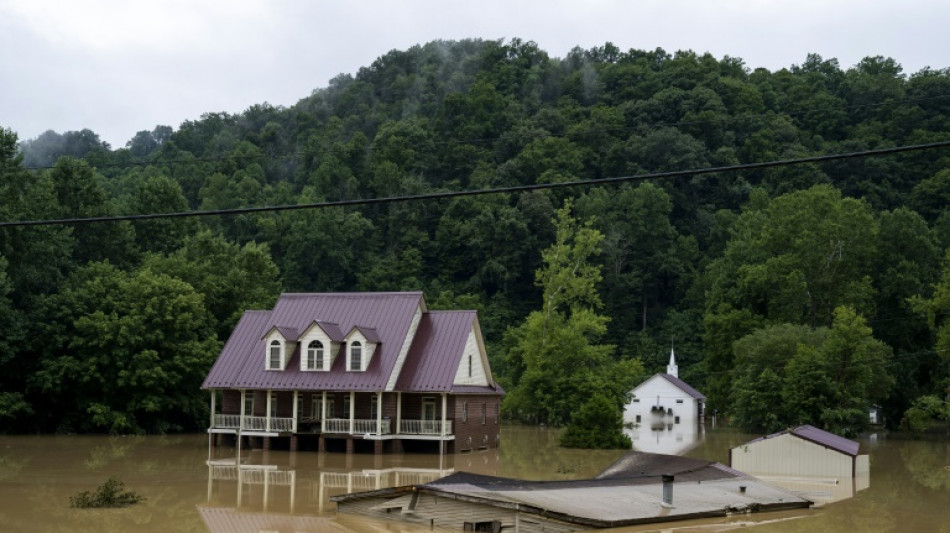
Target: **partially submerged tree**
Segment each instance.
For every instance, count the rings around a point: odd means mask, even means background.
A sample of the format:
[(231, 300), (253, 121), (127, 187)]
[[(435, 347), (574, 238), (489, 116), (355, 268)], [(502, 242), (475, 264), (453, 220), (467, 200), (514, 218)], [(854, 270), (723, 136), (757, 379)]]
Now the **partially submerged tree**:
[[(537, 283), (543, 290), (542, 309), (529, 314), (521, 326), (509, 329), (505, 336), (507, 367), (512, 370), (513, 384), (504, 404), (505, 410), (516, 419), (561, 426), (570, 422), (583, 442), (599, 441), (614, 444), (621, 434), (620, 408), (643, 368), (637, 360), (617, 361), (613, 359), (614, 346), (597, 342), (605, 332), (608, 318), (596, 313), (601, 304), (595, 285), (601, 280), (600, 268), (589, 260), (598, 252), (602, 235), (588, 224), (580, 225), (570, 214), (570, 202), (557, 212), (557, 241), (543, 253), (544, 266), (537, 272)], [(603, 422), (605, 416), (612, 420), (610, 425), (602, 425), (586, 418), (591, 417)], [(578, 411), (587, 403), (585, 414)], [(598, 429), (594, 434), (589, 433), (595, 425)], [(595, 396), (601, 399), (589, 404)]]

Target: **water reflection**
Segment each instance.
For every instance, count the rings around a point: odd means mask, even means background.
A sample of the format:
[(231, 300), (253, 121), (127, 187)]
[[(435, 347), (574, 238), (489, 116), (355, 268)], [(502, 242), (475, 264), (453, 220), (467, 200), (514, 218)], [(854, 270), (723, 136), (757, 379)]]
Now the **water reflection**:
[(660, 424), (642, 424), (623, 430), (633, 441), (633, 449), (638, 451), (674, 455), (682, 455), (693, 449), (703, 441), (705, 434), (705, 427), (698, 423), (674, 424), (658, 423)]
[[(288, 486), (268, 482), (266, 500), (263, 484), (244, 482), (239, 507), (236, 480), (213, 479), (208, 461), (226, 461), (236, 456), (233, 448), (216, 448), (209, 458), (207, 435), (128, 437), (84, 436), (0, 436), (0, 531), (7, 532), (184, 532), (233, 531), (429, 531), (388, 524), (371, 523), (335, 515), (329, 496), (345, 492), (344, 481), (320, 480), (320, 472), (354, 472), (354, 485), (374, 483), (376, 474), (393, 482), (396, 469), (465, 470), (499, 476), (529, 479), (573, 479), (593, 477), (625, 451), (574, 450), (557, 447), (557, 429), (505, 425), (502, 431), (502, 448), (490, 454), (445, 456), (441, 465), (438, 455), (402, 455), (390, 456), (244, 451), (241, 465), (274, 465), (274, 471), (294, 471), (293, 499)], [(871, 455), (872, 486), (863, 491), (856, 481), (854, 496), (808, 512), (805, 519), (778, 521), (779, 516), (767, 515), (770, 522), (754, 526), (755, 533), (824, 531), (828, 533), (950, 531), (950, 438), (912, 440), (881, 432), (875, 439), (863, 439)], [(101, 510), (69, 509), (69, 497), (82, 490), (91, 490), (113, 475), (147, 498), (144, 503), (125, 509)], [(728, 428), (706, 429), (701, 441), (683, 455), (728, 463), (728, 450), (754, 437)], [(684, 526), (645, 527), (639, 530), (716, 531), (703, 521)], [(211, 529), (228, 517), (235, 519), (224, 529)], [(253, 522), (266, 516), (273, 522)]]
[[(482, 450), (471, 454), (434, 456), (428, 455), (378, 455), (264, 451), (245, 452), (238, 456), (229, 454), (236, 452), (233, 448), (220, 448), (212, 451), (207, 462), (207, 496), (205, 505), (198, 507), (203, 519), (213, 532), (220, 523), (238, 521), (256, 524), (262, 520), (261, 514), (324, 515), (335, 511), (335, 505), (329, 501), (330, 497), (347, 493), (426, 483), (453, 473), (456, 469), (496, 476), (499, 457), (498, 449)], [(326, 524), (321, 519), (313, 524)]]

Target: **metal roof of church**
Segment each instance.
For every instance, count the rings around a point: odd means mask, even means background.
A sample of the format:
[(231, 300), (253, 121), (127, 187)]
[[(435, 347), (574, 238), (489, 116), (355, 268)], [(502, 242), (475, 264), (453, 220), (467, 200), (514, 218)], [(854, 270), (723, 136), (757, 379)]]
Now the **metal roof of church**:
[(635, 386), (634, 391), (651, 379), (658, 376), (666, 380), (693, 398), (699, 400), (705, 400), (706, 397), (684, 381), (679, 378), (669, 374), (663, 373), (659, 373), (652, 376), (636, 387)]

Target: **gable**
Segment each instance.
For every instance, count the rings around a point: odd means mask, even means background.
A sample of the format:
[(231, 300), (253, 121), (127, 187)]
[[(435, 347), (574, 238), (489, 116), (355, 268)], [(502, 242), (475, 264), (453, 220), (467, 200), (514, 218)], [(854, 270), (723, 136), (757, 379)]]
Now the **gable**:
[[(432, 311), (423, 316), (394, 390), (426, 392), (453, 392), (503, 394), (492, 378), (478, 324), (476, 312), (472, 311)], [(463, 367), (463, 356), (468, 345), (473, 353), (477, 348), (482, 364), (483, 384), (463, 385), (456, 385), (455, 380), (462, 368), (467, 380), (467, 357)], [(475, 373), (475, 360), (473, 355), (473, 376)]]
[(632, 393), (635, 397), (640, 398), (660, 395), (661, 397), (686, 398), (693, 400), (704, 400), (705, 396), (700, 393), (684, 382), (668, 374), (655, 374), (633, 389)]
[(476, 329), (473, 327), (469, 334), (464, 346), (461, 359), (458, 366), (453, 383), (453, 385), (478, 385), (485, 386), (489, 385), (488, 374), (487, 356), (480, 340), (476, 334)]

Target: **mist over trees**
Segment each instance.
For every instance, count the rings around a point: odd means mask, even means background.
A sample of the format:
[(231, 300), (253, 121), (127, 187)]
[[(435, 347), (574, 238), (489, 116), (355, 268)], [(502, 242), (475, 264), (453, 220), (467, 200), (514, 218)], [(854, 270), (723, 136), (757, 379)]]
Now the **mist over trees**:
[[(423, 201), (180, 219), (0, 228), (0, 431), (64, 431), (157, 432), (201, 428), (208, 408), (199, 384), (242, 310), (269, 306), (280, 291), (424, 290), (432, 308), (478, 308), (494, 372), (510, 392), (505, 412), (519, 419), (567, 425), (582, 405), (606, 419), (627, 385), (603, 369), (629, 369), (627, 375), (663, 371), (672, 338), (683, 378), (710, 396), (708, 407), (757, 432), (804, 422), (850, 433), (862, 429), (868, 404), (882, 405), (889, 424), (898, 425), (910, 408), (909, 426), (937, 417), (950, 384), (947, 332), (950, 229), (950, 150), (934, 150), (666, 179)], [(238, 114), (211, 112), (181, 124), (140, 131), (124, 147), (112, 148), (88, 130), (21, 139), (0, 124), (0, 221), (17, 221), (285, 205), (563, 182), (760, 162), (950, 140), (950, 71), (929, 69), (907, 75), (892, 58), (869, 57), (848, 68), (814, 54), (779, 72), (751, 68), (738, 58), (659, 50), (621, 50), (610, 44), (553, 58), (531, 41), (438, 41), (386, 53), (354, 75), (341, 74), (291, 107), (257, 104)], [(544, 277), (557, 268), (548, 254), (561, 243), (565, 201), (578, 231), (595, 241), (584, 261), (598, 275), (586, 276), (597, 302), (586, 296), (549, 308)], [(560, 347), (540, 346), (535, 330), (549, 332), (553, 323)]]

